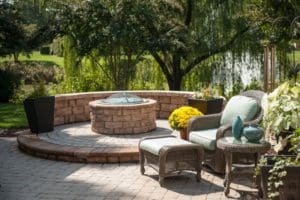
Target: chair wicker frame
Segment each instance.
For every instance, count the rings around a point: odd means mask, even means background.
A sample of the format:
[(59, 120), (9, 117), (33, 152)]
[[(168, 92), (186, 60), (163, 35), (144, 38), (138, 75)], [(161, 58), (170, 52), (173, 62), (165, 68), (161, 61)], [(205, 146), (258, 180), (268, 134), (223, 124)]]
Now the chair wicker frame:
[[(223, 112), (222, 113), (200, 116), (191, 118), (188, 125), (187, 131), (187, 135), (188, 139), (191, 131), (198, 130), (203, 130), (207, 129), (218, 128), (217, 132), (216, 141), (223, 137), (232, 135), (232, 125), (228, 124), (220, 127), (220, 122)], [(224, 152), (220, 149), (216, 147), (216, 150), (212, 151), (210, 150), (204, 149), (204, 164), (209, 166), (213, 171), (217, 173), (224, 174), (225, 172), (225, 161)], [(243, 122), (245, 126), (252, 124), (259, 124), (263, 117), (263, 109), (261, 105), (262, 98), (265, 94), (264, 92), (257, 90), (249, 90), (241, 93), (240, 95), (252, 98), (256, 100), (259, 106), (259, 109), (252, 121)], [(233, 156), (233, 161), (236, 162), (239, 160), (243, 159), (247, 162), (249, 162), (249, 155), (242, 154), (236, 152)]]
[(203, 152), (203, 148), (200, 146), (192, 143), (183, 145), (169, 146), (165, 146), (160, 149), (158, 156), (151, 153), (140, 148), (141, 141), (153, 139), (171, 137), (175, 136), (165, 135), (167, 136), (154, 136), (146, 137), (140, 140), (139, 145), (140, 167), (141, 174), (145, 174), (145, 164), (153, 169), (158, 172), (159, 176), (159, 181), (160, 185), (162, 185), (165, 177), (177, 175), (184, 170), (192, 170), (196, 171), (196, 180), (200, 182), (201, 176), (202, 164)]

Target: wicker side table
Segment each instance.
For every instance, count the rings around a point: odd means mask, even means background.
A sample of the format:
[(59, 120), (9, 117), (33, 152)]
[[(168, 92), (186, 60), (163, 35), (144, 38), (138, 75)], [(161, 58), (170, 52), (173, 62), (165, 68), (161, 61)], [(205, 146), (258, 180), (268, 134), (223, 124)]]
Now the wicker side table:
[[(194, 144), (184, 140), (178, 139), (173, 136), (167, 135), (169, 136), (162, 136), (146, 137), (140, 140), (139, 144), (140, 160), (140, 168), (141, 174), (145, 173), (144, 165), (146, 164), (151, 167), (158, 172), (159, 176), (159, 182), (161, 186), (165, 177), (170, 176), (176, 175), (184, 170), (193, 170), (197, 172), (196, 177), (198, 182), (201, 178), (202, 161), (203, 155), (203, 150), (201, 146)], [(152, 150), (155, 149), (155, 151)]]
[(224, 185), (224, 192), (226, 196), (229, 194), (230, 188), (230, 184), (232, 180), (232, 154), (237, 152), (242, 153), (246, 153), (253, 154), (255, 157), (255, 168), (257, 164), (260, 157), (260, 155), (265, 153), (269, 150), (271, 146), (270, 143), (266, 142), (267, 141), (262, 141), (258, 143), (252, 143), (248, 142), (245, 140), (237, 140), (233, 137), (226, 137), (219, 139), (217, 142), (217, 147), (222, 150), (224, 151), (225, 158), (226, 162), (226, 171)]

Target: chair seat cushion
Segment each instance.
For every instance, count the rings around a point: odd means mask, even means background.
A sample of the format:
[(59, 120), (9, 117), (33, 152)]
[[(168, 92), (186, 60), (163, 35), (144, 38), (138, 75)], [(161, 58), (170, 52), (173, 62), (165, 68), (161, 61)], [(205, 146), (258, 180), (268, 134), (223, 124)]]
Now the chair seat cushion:
[(190, 142), (195, 143), (200, 145), (204, 148), (208, 150), (215, 150), (216, 148), (216, 139), (217, 129), (207, 129), (205, 130), (191, 131), (189, 135), (189, 140)]
[(158, 156), (161, 148), (167, 146), (177, 146), (182, 145), (191, 144), (190, 142), (176, 138), (172, 137), (168, 137), (164, 138), (160, 138), (150, 139), (143, 140), (140, 144), (140, 148), (146, 151)]
[(238, 95), (233, 97), (232, 97), (227, 104), (223, 112), (220, 123), (222, 127), (222, 125), (231, 124), (234, 118), (238, 116), (245, 122), (252, 120), (255, 116), (259, 110), (259, 106), (256, 100), (252, 98), (244, 96), (240, 96)]

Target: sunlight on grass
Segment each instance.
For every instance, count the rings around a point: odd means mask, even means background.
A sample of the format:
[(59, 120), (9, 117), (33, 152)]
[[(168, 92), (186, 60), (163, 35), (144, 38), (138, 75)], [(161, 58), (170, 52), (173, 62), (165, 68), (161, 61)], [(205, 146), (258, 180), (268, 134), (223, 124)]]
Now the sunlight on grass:
[[(296, 50), (295, 53), (295, 60), (296, 64), (300, 62), (300, 50)], [(289, 58), (293, 63), (293, 53), (291, 53), (289, 54)]]
[[(58, 65), (59, 66), (63, 67), (63, 57), (61, 57), (54, 55), (41, 55), (40, 52), (36, 51), (33, 52), (33, 53), (29, 55), (30, 57), (25, 56), (27, 55), (22, 55), (22, 53), (19, 57), (19, 60), (22, 61), (49, 61), (54, 63)], [(14, 58), (10, 57), (6, 56), (8, 57), (0, 57), (0, 62), (8, 61), (12, 61), (13, 59)]]
[(14, 104), (6, 103), (4, 104), (0, 104), (0, 128), (17, 128), (28, 127), (26, 116), (24, 109), (22, 104)]

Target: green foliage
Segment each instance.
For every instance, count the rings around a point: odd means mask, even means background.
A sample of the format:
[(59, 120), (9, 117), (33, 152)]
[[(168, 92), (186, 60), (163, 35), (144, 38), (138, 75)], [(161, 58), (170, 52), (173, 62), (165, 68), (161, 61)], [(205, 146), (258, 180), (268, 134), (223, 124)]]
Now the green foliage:
[(291, 147), (290, 151), (294, 152), (297, 156), (295, 160), (295, 164), (299, 166), (300, 166), (300, 145), (299, 147), (300, 143), (300, 127), (293, 132), (295, 133), (291, 135), (290, 139), (292, 147)]
[(13, 95), (15, 90), (19, 87), (21, 79), (21, 77), (17, 74), (10, 70), (4, 70), (0, 68), (0, 102), (8, 102), (9, 100)]
[(63, 55), (64, 48), (63, 47), (63, 38), (57, 37), (59, 38), (54, 39), (52, 43), (50, 45), (51, 53), (54, 55), (58, 55), (56, 56), (62, 57)]
[[(64, 58), (53, 55), (41, 55), (40, 52), (36, 51), (34, 51), (30, 54), (26, 55), (21, 54), (19, 57), (19, 61), (43, 61), (40, 63), (50, 63), (45, 66), (56, 65), (62, 67), (64, 66), (63, 61), (63, 59)], [(12, 61), (12, 60), (9, 56), (5, 56), (7, 57), (0, 58), (0, 63), (7, 61)], [(51, 63), (53, 64), (50, 64)]]
[(28, 127), (27, 120), (23, 105), (21, 104), (14, 104), (8, 103), (10, 104), (0, 104), (0, 128), (17, 128)]
[(80, 58), (78, 56), (78, 52), (76, 48), (74, 38), (70, 36), (65, 36), (64, 39), (64, 72), (65, 72), (64, 76), (67, 81), (77, 76), (78, 74), (80, 62)]
[(35, 82), (46, 81), (44, 82), (49, 83), (51, 82), (56, 83), (62, 80), (62, 78), (58, 76), (63, 73), (62, 69), (56, 66), (56, 64), (52, 62), (42, 61), (37, 62), (27, 61), (23, 61), (18, 63), (10, 62), (4, 62), (0, 64), (0, 69), (2, 69), (5, 71), (9, 71), (14, 74), (18, 77), (20, 77), (19, 79), (23, 80), (25, 84), (31, 84)]
[(106, 75), (103, 71), (102, 68), (97, 67), (94, 62), (87, 58), (84, 58), (81, 63), (80, 68), (76, 69), (77, 73), (75, 74), (74, 72), (73, 76), (69, 76), (68, 78), (65, 77), (63, 81), (57, 85), (54, 86), (54, 93), (61, 93), (82, 92), (93, 91), (112, 90), (113, 86), (112, 87), (112, 82), (108, 79)]
[(299, 2), (296, 0), (284, 1), (280, 1), (268, 0), (264, 2), (265, 6), (261, 13), (262, 13), (264, 17), (259, 20), (266, 20), (263, 27), (265, 32), (265, 37), (272, 43), (286, 43), (292, 39), (296, 39), (300, 37), (299, 27), (298, 26), (300, 13), (300, 9)]
[(267, 195), (269, 199), (275, 199), (279, 197), (280, 193), (279, 194), (280, 189), (283, 185), (283, 181), (282, 180), (286, 175), (287, 174), (286, 169), (285, 167), (290, 165), (293, 164), (293, 163), (290, 158), (276, 158), (275, 156), (274, 160), (275, 162), (273, 166), (269, 171), (270, 175), (268, 178), (268, 180)]
[(76, 70), (80, 67), (80, 60), (85, 57), (91, 60), (92, 65), (98, 67), (105, 73), (107, 77), (114, 85), (113, 89), (120, 90), (128, 89), (130, 81), (135, 77), (136, 65), (140, 60), (143, 51), (140, 44), (141, 40), (139, 26), (137, 26), (135, 17), (132, 15), (137, 8), (135, 3), (131, 1), (120, 1), (116, 4), (112, 2), (103, 2), (95, 0), (81, 3), (84, 4), (80, 7), (66, 6), (65, 9), (61, 14), (61, 19), (65, 21), (63, 29), (68, 34), (65, 38), (64, 50), (66, 78), (70, 77), (74, 77), (73, 74), (77, 74)]
[(166, 80), (161, 70), (161, 69), (155, 60), (150, 56), (144, 56), (142, 60), (142, 61), (137, 64), (137, 70), (135, 74), (135, 78), (131, 80), (130, 84), (129, 89), (136, 90), (165, 90), (167, 87)]
[(11, 4), (4, 2), (0, 2), (0, 31), (1, 29), (0, 36), (0, 56), (4, 56), (12, 54), (14, 54), (16, 59), (17, 59), (17, 54), (23, 51), (25, 51), (26, 47), (26, 35), (21, 23), (22, 19), (20, 14), (16, 7)]
[(89, 72), (87, 71), (83, 73), (82, 72), (80, 77), (74, 77), (70, 78), (67, 80), (65, 80), (58, 85), (54, 88), (55, 93), (70, 93), (79, 92), (98, 91), (111, 90), (112, 87), (108, 80), (105, 79), (101, 73), (96, 74), (94, 70)]
[(49, 94), (46, 87), (44, 82), (38, 82), (40, 83), (35, 83), (33, 86), (33, 91), (29, 94), (28, 98), (38, 98), (42, 97), (49, 96)]
[[(264, 166), (268, 166), (272, 165), (271, 169), (268, 171), (269, 177), (268, 175), (267, 186), (267, 195), (268, 199), (272, 200), (274, 199), (278, 199), (279, 196), (282, 196), (281, 191), (281, 189), (284, 183), (284, 178), (286, 177), (287, 173), (286, 167), (291, 166), (300, 166), (299, 157), (299, 152), (297, 152), (296, 157), (290, 156), (278, 156), (270, 157), (268, 156), (261, 158), (255, 170), (254, 178), (258, 178), (256, 177), (261, 174), (261, 168)], [(299, 142), (297, 145), (298, 149), (299, 147)]]
[(246, 85), (244, 89), (245, 91), (248, 90), (262, 90), (262, 86), (261, 82), (254, 78), (250, 83), (251, 84)]
[(294, 130), (300, 126), (300, 100), (299, 102), (300, 96), (300, 84), (297, 82), (288, 81), (281, 85), (270, 94), (268, 96), (268, 102), (267, 107), (265, 110), (263, 122), (265, 127), (270, 130), (276, 135), (280, 135), (282, 131)]
[[(241, 39), (249, 28), (246, 18), (240, 11), (244, 9), (244, 4), (231, 1), (227, 1), (215, 3), (211, 1), (154, 1), (145, 6), (142, 12), (145, 13), (143, 17), (149, 21), (144, 20), (145, 28), (146, 41), (150, 41), (147, 47), (149, 51), (160, 65), (167, 79), (170, 90), (178, 90), (182, 89), (182, 79), (185, 76), (205, 60), (219, 53), (224, 52), (233, 47), (236, 41), (243, 43)], [(162, 10), (169, 8), (167, 13)], [(190, 88), (190, 83), (186, 85)], [(206, 67), (204, 64), (200, 67)]]
[(21, 81), (21, 83), (19, 87), (15, 90), (13, 95), (10, 99), (9, 102), (15, 104), (22, 104), (25, 99), (30, 95), (30, 92), (24, 89), (25, 88), (24, 81)]
[(43, 44), (48, 42), (52, 40), (56, 35), (59, 30), (55, 25), (57, 23), (52, 23), (49, 19), (51, 18), (47, 12), (39, 12), (37, 7), (30, 1), (18, 0), (13, 1), (0, 1), (0, 28), (1, 32), (0, 43), (0, 56), (13, 55), (15, 61), (18, 61), (18, 55), (21, 53), (28, 53), (37, 48)]
[[(114, 84), (116, 89), (127, 89), (129, 83), (134, 75), (136, 69), (135, 65), (139, 62), (142, 54), (147, 50), (156, 60), (165, 76), (170, 89), (180, 90), (182, 86), (182, 79), (186, 75), (194, 68), (208, 58), (212, 56), (225, 51), (234, 46), (235, 42), (240, 39), (249, 28), (247, 21), (247, 16), (242, 14), (240, 10), (245, 8), (243, 3), (237, 3), (229, 0), (223, 3), (213, 3), (210, 1), (194, 1), (190, 0), (182, 1), (168, 1), (164, 0), (150, 1), (135, 1), (123, 0), (117, 2), (92, 0), (80, 3), (76, 6), (70, 6), (64, 3), (61, 7), (59, 17), (63, 32), (67, 35), (72, 36), (74, 42), (73, 48), (77, 49), (79, 58), (87, 57), (94, 59), (94, 64), (99, 65), (99, 56), (104, 58), (104, 66), (99, 66), (109, 77)], [(201, 74), (204, 79), (209, 78), (203, 71)], [(206, 85), (210, 80), (205, 80)], [(200, 67), (206, 68), (205, 64)]]

